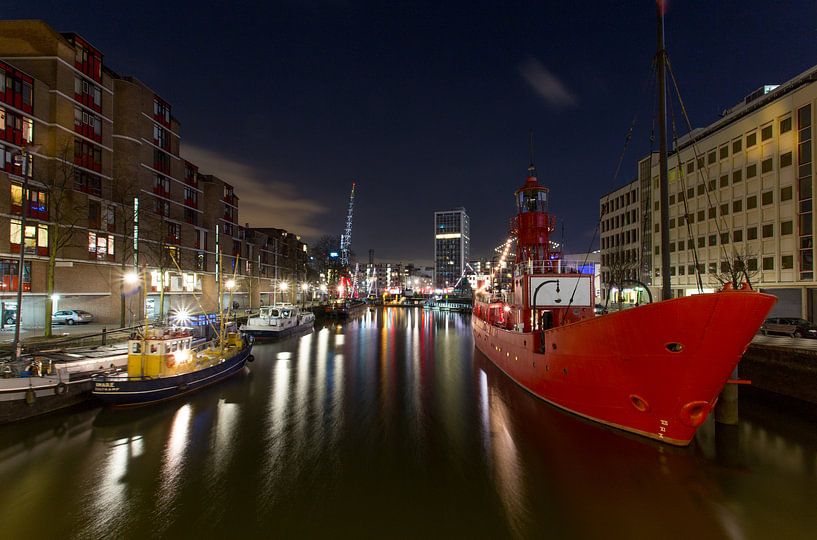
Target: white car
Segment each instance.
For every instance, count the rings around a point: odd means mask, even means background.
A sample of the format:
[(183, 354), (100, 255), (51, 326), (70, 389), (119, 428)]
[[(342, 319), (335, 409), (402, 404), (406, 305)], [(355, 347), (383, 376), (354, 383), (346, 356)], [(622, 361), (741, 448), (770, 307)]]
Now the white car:
[(86, 311), (80, 310), (61, 310), (54, 313), (52, 317), (52, 322), (56, 324), (65, 324), (72, 325), (80, 323), (89, 323), (94, 320), (94, 316)]

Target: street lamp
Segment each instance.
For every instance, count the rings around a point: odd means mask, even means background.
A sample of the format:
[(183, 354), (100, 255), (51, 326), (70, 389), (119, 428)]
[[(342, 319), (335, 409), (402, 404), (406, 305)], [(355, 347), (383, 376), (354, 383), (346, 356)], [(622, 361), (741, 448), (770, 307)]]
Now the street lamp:
[(278, 287), (282, 295), (282, 303), (285, 303), (285, 294), (288, 289), (289, 285), (287, 281), (281, 281), (278, 285)]
[(229, 291), (231, 291), (235, 288), (236, 284), (235, 280), (231, 279), (228, 279), (225, 284), (225, 288)]
[(301, 284), (302, 298), (302, 303), (305, 308), (307, 291), (308, 293), (310, 286), (308, 283), (305, 282)]
[(139, 276), (134, 272), (130, 272), (126, 274), (123, 277), (124, 282), (129, 285), (133, 285), (137, 284), (139, 280)]
[(22, 161), (22, 188), (21, 211), (20, 244), (20, 249), (18, 267), (17, 310), (15, 321), (15, 331), (13, 343), (13, 348), (15, 352), (15, 357), (18, 361), (21, 355), (20, 332), (20, 327), (22, 315), (22, 298), (24, 275), (25, 249), (25, 238), (28, 197), (29, 158), (31, 153), (39, 151), (41, 145), (26, 145), (16, 154), (14, 158), (16, 162)]

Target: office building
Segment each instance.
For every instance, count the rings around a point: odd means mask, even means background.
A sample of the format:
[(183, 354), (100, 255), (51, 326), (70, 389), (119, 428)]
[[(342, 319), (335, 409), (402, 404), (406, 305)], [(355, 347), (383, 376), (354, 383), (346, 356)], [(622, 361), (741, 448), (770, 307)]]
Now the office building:
[[(619, 190), (632, 195), (630, 201), (616, 208), (609, 205), (611, 200), (601, 201), (603, 275), (609, 278), (611, 257), (618, 250), (631, 250), (638, 244), (639, 279), (657, 292), (660, 287), (660, 267), (661, 249), (669, 249), (672, 291), (675, 296), (694, 294), (699, 290), (697, 274), (704, 290), (715, 290), (736, 271), (750, 280), (753, 286), (779, 297), (772, 313), (779, 316), (805, 317), (815, 321), (817, 301), (814, 253), (815, 221), (813, 217), (814, 170), (812, 159), (814, 148), (813, 126), (817, 96), (817, 70), (816, 66), (781, 85), (764, 85), (723, 114), (719, 120), (680, 139), (669, 158), (669, 246), (660, 245), (659, 169), (657, 155), (646, 156), (638, 162), (638, 181)], [(620, 214), (635, 211), (636, 222), (622, 220)]]
[(435, 286), (439, 288), (455, 287), (464, 273), (466, 263), (469, 259), (470, 245), (470, 233), (469, 218), (464, 208), (458, 208), (451, 210), (434, 212), (434, 257), (435, 265), (434, 278)]

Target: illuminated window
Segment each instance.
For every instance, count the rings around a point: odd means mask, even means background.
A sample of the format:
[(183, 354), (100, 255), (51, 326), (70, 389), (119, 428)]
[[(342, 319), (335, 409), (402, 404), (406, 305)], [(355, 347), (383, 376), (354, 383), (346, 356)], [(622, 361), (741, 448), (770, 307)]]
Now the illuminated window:
[(11, 184), (11, 204), (14, 206), (22, 206), (22, 186), (17, 184)]

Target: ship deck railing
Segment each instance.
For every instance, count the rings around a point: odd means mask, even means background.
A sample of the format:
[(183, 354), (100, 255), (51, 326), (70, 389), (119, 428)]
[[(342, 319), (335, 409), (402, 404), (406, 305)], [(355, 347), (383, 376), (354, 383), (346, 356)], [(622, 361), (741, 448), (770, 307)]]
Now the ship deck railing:
[(517, 263), (515, 267), (515, 273), (517, 277), (525, 274), (529, 275), (542, 274), (571, 274), (594, 275), (596, 263), (592, 261), (555, 259), (553, 260), (547, 260), (527, 261), (523, 263)]

